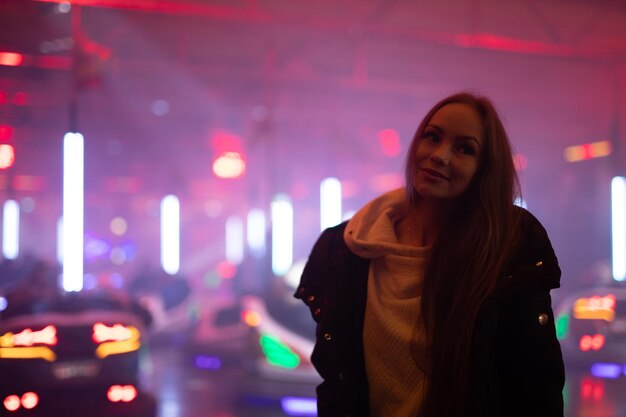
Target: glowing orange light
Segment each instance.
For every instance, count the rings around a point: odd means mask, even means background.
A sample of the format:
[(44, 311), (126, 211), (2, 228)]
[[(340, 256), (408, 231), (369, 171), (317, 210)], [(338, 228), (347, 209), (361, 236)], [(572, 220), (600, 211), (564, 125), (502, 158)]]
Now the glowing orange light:
[(92, 337), (95, 343), (102, 343), (108, 341), (121, 341), (130, 340), (133, 336), (133, 326), (126, 327), (121, 324), (116, 324), (110, 327), (102, 323), (95, 323), (93, 326), (93, 330)]
[(614, 294), (609, 294), (605, 296), (600, 296), (596, 295), (589, 298), (580, 298), (575, 301), (573, 309), (573, 314), (576, 319), (589, 319), (604, 320), (609, 322), (613, 320), (615, 316), (616, 299)]
[(213, 164), (213, 171), (218, 178), (232, 179), (240, 177), (245, 174), (246, 164), (241, 155), (237, 152), (225, 152), (216, 159)]
[(0, 52), (0, 65), (9, 66), (18, 66), (22, 64), (23, 62), (23, 55), (19, 54), (20, 53), (4, 52)]
[(15, 151), (13, 145), (7, 144), (0, 144), (0, 169), (6, 169), (10, 167), (14, 164), (15, 160)]
[(612, 147), (610, 141), (600, 141), (587, 144), (578, 145), (567, 147), (564, 152), (564, 159), (568, 162), (575, 162), (590, 159), (609, 156), (612, 152)]
[(10, 395), (5, 398), (3, 403), (5, 408), (9, 411), (15, 411), (20, 408), (21, 403), (20, 402), (20, 398), (16, 395)]
[(256, 327), (260, 325), (261, 323), (261, 317), (258, 313), (258, 312), (250, 310), (247, 310), (242, 313), (243, 322), (244, 321), (248, 326), (252, 327)]
[(31, 409), (35, 408), (38, 404), (39, 402), (39, 398), (37, 394), (33, 392), (28, 392), (24, 394), (23, 394), (21, 398), (21, 402), (22, 406), (26, 409)]
[(57, 331), (56, 327), (52, 325), (48, 325), (43, 330), (35, 331), (29, 328), (12, 335), (12, 345), (6, 347), (17, 346), (23, 346), (28, 347), (37, 344), (56, 345), (57, 341), (56, 332)]

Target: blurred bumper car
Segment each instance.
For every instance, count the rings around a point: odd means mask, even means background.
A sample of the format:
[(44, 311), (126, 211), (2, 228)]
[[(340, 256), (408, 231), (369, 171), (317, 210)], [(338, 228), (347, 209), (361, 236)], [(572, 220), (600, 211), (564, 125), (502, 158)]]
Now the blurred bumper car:
[[(265, 295), (245, 295), (235, 300), (217, 301), (208, 306), (198, 322), (191, 339), (195, 365), (199, 369), (227, 372), (239, 372), (236, 390), (240, 400), (254, 407), (280, 404), (286, 414), (291, 414), (290, 409), (294, 407), (299, 410), (298, 415), (315, 415), (315, 387), (322, 381), (309, 360), (314, 346), (315, 324), (307, 307), (293, 297), (294, 287), (286, 277), (276, 277)], [(301, 410), (310, 410), (309, 414), (303, 414)]]
[(560, 341), (566, 365), (570, 368), (582, 368), (587, 370), (596, 377), (609, 378), (616, 378), (626, 375), (626, 288), (596, 287), (571, 294), (561, 302), (555, 311), (557, 336)]
[(145, 350), (142, 337), (146, 324), (146, 317), (141, 310), (113, 298), (73, 294), (48, 301), (36, 301), (15, 305), (9, 304), (0, 317), (0, 383), (1, 415), (34, 416), (154, 416), (156, 412), (156, 403), (153, 397), (140, 388)]

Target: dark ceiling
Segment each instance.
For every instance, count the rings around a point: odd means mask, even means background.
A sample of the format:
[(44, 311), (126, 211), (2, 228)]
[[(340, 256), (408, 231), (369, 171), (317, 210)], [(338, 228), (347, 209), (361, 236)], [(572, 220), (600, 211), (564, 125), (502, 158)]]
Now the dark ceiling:
[[(236, 212), (250, 205), (266, 204), (271, 193), (284, 192), (299, 194), (304, 212), (315, 213), (319, 180), (331, 175), (357, 185), (352, 198), (346, 200), (347, 209), (354, 209), (390, 183), (379, 180), (401, 173), (403, 157), (382, 156), (376, 133), (385, 128), (397, 129), (404, 153), (415, 127), (429, 106), (446, 94), (461, 90), (476, 90), (491, 96), (501, 110), (515, 146), (528, 162), (523, 178), (529, 204), (557, 230), (564, 232), (556, 238), (568, 242), (567, 224), (587, 217), (595, 225), (595, 208), (580, 203), (587, 195), (596, 200), (606, 198), (605, 179), (624, 170), (626, 125), (626, 5), (623, 1), (545, 0), (322, 0), (314, 2), (299, 0), (177, 1), (73, 0), (71, 10), (61, 1), (0, 1), (0, 50), (24, 54), (24, 63), (17, 67), (0, 66), (0, 89), (6, 98), (0, 105), (0, 124), (13, 125), (17, 159), (10, 175), (45, 176), (46, 189), (38, 191), (56, 202), (60, 188), (60, 146), (63, 133), (73, 126), (85, 134), (88, 204), (122, 206), (123, 197), (111, 197), (109, 185), (117, 178), (134, 178), (141, 184), (139, 195), (154, 196), (175, 190), (199, 206), (210, 196), (224, 200), (225, 210)], [(214, 134), (223, 130), (239, 135), (248, 159), (248, 175), (241, 181), (216, 180), (211, 172)], [(562, 155), (565, 147), (600, 140), (610, 140), (615, 150), (611, 157), (575, 165), (564, 162)], [(573, 204), (581, 206), (567, 221), (550, 215)], [(603, 216), (597, 219), (600, 245), (606, 245), (606, 222)], [(300, 223), (316, 234), (312, 213)]]

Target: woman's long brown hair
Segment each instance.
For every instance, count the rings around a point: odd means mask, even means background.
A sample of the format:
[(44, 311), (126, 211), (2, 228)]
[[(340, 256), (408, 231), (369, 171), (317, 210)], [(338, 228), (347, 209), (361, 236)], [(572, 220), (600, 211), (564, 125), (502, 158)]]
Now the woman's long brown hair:
[(418, 128), (408, 152), (405, 172), (407, 196), (409, 207), (420, 198), (412, 185), (417, 168), (415, 158), (417, 145), (427, 124), (436, 111), (449, 103), (465, 103), (476, 109), (482, 118), (484, 129), (484, 143), (477, 172), (465, 194), (457, 201), (432, 248), (424, 276), (421, 311), (424, 328), (428, 343), (426, 358), (427, 383), (421, 415), (425, 417), (462, 417), (468, 399), (470, 380), (470, 350), (474, 325), (480, 308), (495, 287), (499, 276), (517, 243), (519, 232), (519, 210), (514, 209), (513, 202), (520, 192), (519, 182), (513, 161), (511, 145), (502, 123), (492, 103), (486, 98), (469, 93), (460, 93), (443, 99), (431, 109)]

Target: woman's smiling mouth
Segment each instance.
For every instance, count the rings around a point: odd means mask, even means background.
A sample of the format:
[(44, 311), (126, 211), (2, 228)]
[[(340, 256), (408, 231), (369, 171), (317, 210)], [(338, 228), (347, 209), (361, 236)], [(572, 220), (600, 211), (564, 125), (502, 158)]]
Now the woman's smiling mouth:
[(435, 170), (428, 168), (422, 168), (422, 173), (423, 171), (427, 178), (440, 179), (447, 180), (448, 182), (451, 178)]

